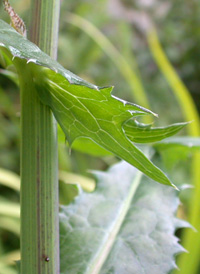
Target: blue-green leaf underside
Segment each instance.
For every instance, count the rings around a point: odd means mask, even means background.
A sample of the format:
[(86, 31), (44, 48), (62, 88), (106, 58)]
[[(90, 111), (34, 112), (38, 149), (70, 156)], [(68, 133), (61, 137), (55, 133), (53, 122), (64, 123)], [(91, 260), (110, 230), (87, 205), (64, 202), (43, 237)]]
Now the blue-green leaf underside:
[[(111, 95), (112, 87), (101, 88), (87, 82), (65, 69), (59, 64), (44, 53), (35, 45), (17, 33), (14, 29), (4, 22), (0, 20), (0, 48), (8, 55), (21, 74), (29, 68), (32, 72), (32, 76), (40, 98), (42, 102), (51, 108), (57, 120), (65, 134), (68, 142), (71, 146), (73, 141), (81, 137), (88, 138), (100, 146), (128, 162), (154, 180), (163, 184), (172, 185), (167, 176), (149, 160), (145, 156), (131, 141), (135, 131), (135, 125), (132, 124), (131, 119), (136, 119), (139, 115), (154, 114), (154, 113), (144, 108), (131, 103), (126, 102)], [(153, 134), (158, 139), (158, 131), (148, 129), (149, 141), (153, 141)], [(124, 125), (129, 132), (127, 137)], [(141, 130), (141, 136), (145, 135)], [(136, 139), (146, 139), (141, 137)]]
[(174, 235), (175, 230), (180, 227), (188, 226), (188, 224), (176, 218), (175, 215), (179, 202), (176, 191), (172, 188), (157, 184), (154, 182), (150, 183), (146, 177), (142, 177), (140, 172), (130, 165), (124, 162), (122, 162), (112, 167), (108, 172), (94, 172), (97, 179), (97, 188), (92, 194), (83, 193), (71, 204), (67, 207), (63, 206), (60, 213), (60, 233), (61, 255), (61, 274), (67, 274), (82, 273), (80, 274), (99, 273), (105, 274), (109, 273), (144, 274), (148, 273), (161, 274), (166, 274), (171, 270), (176, 267), (174, 256), (178, 253), (184, 250), (178, 243), (178, 239)]
[(11, 26), (4, 22), (5, 21), (0, 20), (0, 47), (7, 49), (11, 54), (14, 58), (17, 57), (27, 60), (28, 63), (34, 63), (41, 66), (47, 67), (63, 76), (72, 84), (83, 85), (89, 87), (93, 89), (98, 89), (98, 87), (85, 81), (79, 77), (68, 70), (64, 69), (61, 65), (39, 49), (36, 45), (32, 43), (14, 30)]

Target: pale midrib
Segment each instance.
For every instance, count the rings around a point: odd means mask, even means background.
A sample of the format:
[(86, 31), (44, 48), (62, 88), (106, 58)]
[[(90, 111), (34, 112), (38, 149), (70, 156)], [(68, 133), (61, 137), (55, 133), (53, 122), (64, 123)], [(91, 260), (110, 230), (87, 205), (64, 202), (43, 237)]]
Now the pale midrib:
[(133, 198), (139, 185), (141, 180), (140, 180), (143, 174), (139, 171), (138, 170), (136, 177), (133, 182), (129, 192), (127, 196), (124, 201), (119, 214), (113, 225), (110, 228), (106, 238), (105, 237), (103, 243), (92, 262), (89, 265), (85, 273), (86, 274), (98, 274), (106, 260), (114, 244), (119, 231), (127, 213), (130, 207)]

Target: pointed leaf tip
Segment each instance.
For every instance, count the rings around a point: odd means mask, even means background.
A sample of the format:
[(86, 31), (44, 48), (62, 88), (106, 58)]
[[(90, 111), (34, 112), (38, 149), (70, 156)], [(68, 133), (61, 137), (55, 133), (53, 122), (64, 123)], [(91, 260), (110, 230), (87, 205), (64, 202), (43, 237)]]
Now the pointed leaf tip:
[[(157, 115), (149, 110), (132, 103), (130, 103), (111, 95), (112, 87), (102, 89), (85, 81), (71, 72), (65, 69), (59, 64), (44, 53), (35, 45), (16, 32), (6, 23), (0, 20), (0, 40), (4, 47), (14, 56), (20, 57), (14, 64), (21, 71), (28, 69), (32, 70), (33, 79), (40, 98), (42, 102), (50, 107), (67, 138), (71, 147), (74, 140), (80, 137), (89, 138), (97, 144), (107, 150), (134, 166), (151, 178), (163, 184), (172, 185), (167, 176), (150, 161), (145, 156), (139, 149), (137, 149), (126, 134), (122, 126), (131, 118), (146, 114), (151, 114), (155, 116)], [(21, 59), (25, 59), (30, 64), (27, 64)]]

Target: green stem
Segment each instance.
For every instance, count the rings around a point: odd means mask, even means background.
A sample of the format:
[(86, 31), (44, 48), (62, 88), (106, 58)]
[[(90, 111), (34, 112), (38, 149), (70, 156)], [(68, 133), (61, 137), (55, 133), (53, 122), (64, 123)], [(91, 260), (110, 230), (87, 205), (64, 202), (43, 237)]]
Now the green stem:
[[(57, 139), (56, 124), (50, 109), (41, 103), (36, 90), (34, 86), (32, 74), (32, 64), (25, 64), (25, 62), (15, 60), (19, 75), (21, 94), (21, 136), (22, 140), (21, 149), (21, 274), (32, 274), (59, 273), (59, 236), (58, 213), (58, 180), (57, 171), (58, 167), (57, 158)], [(57, 49), (58, 25), (60, 0), (32, 0), (32, 12), (33, 18), (31, 24), (31, 31), (30, 39), (40, 47), (44, 51), (52, 57), (56, 59)]]
[(32, 20), (30, 28), (30, 40), (39, 46), (41, 50), (48, 54), (53, 58), (56, 59), (57, 55), (58, 32), (59, 22), (60, 1), (58, 0), (32, 0)]

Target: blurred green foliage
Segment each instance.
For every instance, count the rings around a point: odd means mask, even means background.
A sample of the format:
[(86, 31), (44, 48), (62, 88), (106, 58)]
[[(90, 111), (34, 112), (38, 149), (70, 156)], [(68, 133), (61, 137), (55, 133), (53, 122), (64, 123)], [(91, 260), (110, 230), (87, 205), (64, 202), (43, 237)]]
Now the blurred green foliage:
[[(155, 63), (149, 50), (147, 40), (139, 25), (133, 19), (133, 11), (141, 14), (146, 13), (155, 24), (164, 50), (176, 71), (189, 90), (199, 111), (200, 107), (199, 93), (200, 87), (199, 77), (200, 71), (200, 51), (199, 47), (200, 39), (200, 19), (199, 15), (200, 9), (200, 2), (196, 0), (191, 1), (185, 0), (168, 1), (160, 0), (143, 1), (135, 0), (103, 0), (99, 1), (85, 0), (69, 1), (61, 1), (60, 31), (58, 55), (58, 60), (63, 66), (85, 79), (100, 86), (115, 85), (114, 95), (129, 101), (134, 101), (133, 91), (120, 71), (113, 63), (113, 61), (97, 43), (82, 30), (71, 23), (68, 17), (69, 11), (86, 19), (99, 29), (110, 41), (115, 48), (120, 52), (141, 82), (153, 111), (160, 114), (159, 125), (166, 125), (170, 123), (183, 121), (183, 115), (171, 89)], [(17, 85), (5, 75), (0, 67), (0, 167), (20, 175), (20, 106), (19, 91)], [(68, 149), (65, 144), (65, 137), (59, 132), (59, 168), (64, 172), (71, 172), (89, 176), (86, 169), (104, 169), (117, 160), (111, 155), (99, 158), (72, 150), (70, 157)], [(13, 260), (19, 258), (19, 218), (0, 211), (0, 258), (0, 265), (4, 262), (10, 265)], [(170, 173), (175, 170), (174, 183), (178, 185), (183, 182), (187, 184), (191, 183), (190, 167), (191, 155), (185, 155), (183, 161), (173, 166), (164, 167)], [(19, 203), (19, 194), (17, 190), (0, 182), (0, 206), (8, 202)], [(13, 1), (10, 2), (29, 27), (29, 1), (25, 0)], [(70, 197), (65, 196), (65, 189), (71, 189), (72, 197), (78, 194), (79, 190), (77, 185), (66, 186), (62, 176), (60, 187), (62, 191), (61, 202), (70, 203)], [(187, 206), (191, 196), (187, 194), (183, 196), (184, 206), (181, 213), (187, 219), (188, 210)], [(2, 274), (16, 273), (13, 266), (6, 268)], [(0, 14), (1, 18), (8, 22), (8, 18), (1, 5)], [(16, 226), (15, 232), (10, 228), (15, 224)], [(70, 183), (78, 183), (71, 181), (65, 180)], [(1, 269), (8, 266), (2, 265)]]

